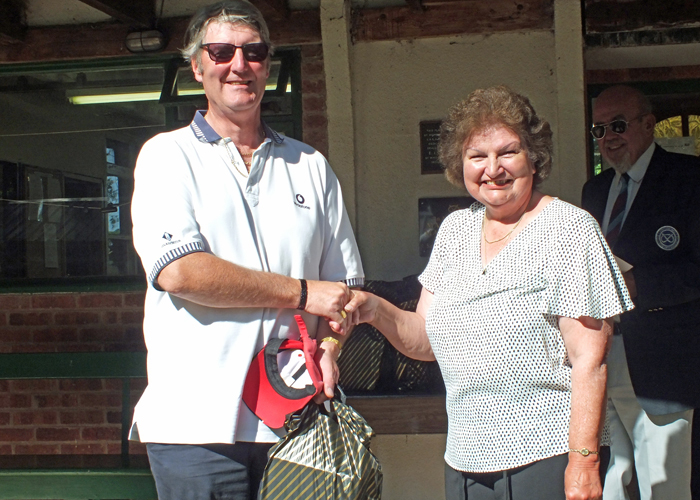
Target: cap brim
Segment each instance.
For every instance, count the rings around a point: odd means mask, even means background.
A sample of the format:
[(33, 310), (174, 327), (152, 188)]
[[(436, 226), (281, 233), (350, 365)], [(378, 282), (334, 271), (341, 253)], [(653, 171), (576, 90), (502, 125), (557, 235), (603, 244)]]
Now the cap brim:
[(272, 339), (255, 357), (250, 366), (246, 379), (243, 392), (243, 400), (250, 410), (268, 426), (272, 428), (282, 428), (288, 415), (304, 407), (319, 391), (315, 385), (308, 385), (303, 388), (297, 388), (289, 387), (281, 377), (277, 357), (278, 352), (291, 349), (303, 349), (303, 342), (298, 340), (280, 339)]

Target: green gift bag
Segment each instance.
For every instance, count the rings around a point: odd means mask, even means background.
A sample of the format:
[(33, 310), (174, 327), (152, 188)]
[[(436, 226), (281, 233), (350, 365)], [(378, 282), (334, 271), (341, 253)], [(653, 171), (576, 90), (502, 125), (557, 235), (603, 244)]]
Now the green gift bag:
[(289, 433), (268, 452), (268, 461), (260, 487), (259, 500), (377, 500), (381, 499), (382, 477), (381, 465), (369, 449), (369, 443), (374, 431), (354, 409), (340, 400), (330, 400), (330, 410), (311, 402), (300, 411), (290, 416), (285, 425)]

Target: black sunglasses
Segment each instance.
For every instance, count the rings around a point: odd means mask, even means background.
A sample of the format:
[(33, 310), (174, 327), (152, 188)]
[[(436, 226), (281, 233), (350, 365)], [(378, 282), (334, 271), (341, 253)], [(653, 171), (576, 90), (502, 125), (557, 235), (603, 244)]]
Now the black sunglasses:
[(217, 63), (227, 63), (231, 61), (235, 55), (236, 49), (240, 48), (245, 59), (249, 62), (263, 62), (267, 57), (269, 52), (269, 48), (267, 44), (263, 42), (250, 43), (239, 46), (227, 43), (212, 43), (202, 44), (201, 47), (207, 51), (211, 60)]
[(625, 133), (630, 123), (641, 118), (648, 113), (644, 113), (629, 121), (622, 119), (617, 119), (605, 124), (597, 124), (592, 126), (590, 132), (595, 139), (601, 139), (605, 137), (608, 126), (611, 131), (617, 134), (621, 134)]

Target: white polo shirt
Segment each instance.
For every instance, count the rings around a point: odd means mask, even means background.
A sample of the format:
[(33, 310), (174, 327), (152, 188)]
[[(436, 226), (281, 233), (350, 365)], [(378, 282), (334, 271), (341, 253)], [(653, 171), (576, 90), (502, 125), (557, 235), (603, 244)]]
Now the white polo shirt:
[[(250, 269), (315, 280), (344, 281), (351, 286), (362, 286), (364, 278), (359, 252), (343, 202), (340, 186), (325, 158), (311, 147), (293, 139), (282, 137), (265, 125), (267, 137), (254, 154), (249, 176), (234, 145), (221, 138), (208, 124), (200, 110), (190, 126), (156, 136), (144, 145), (137, 160), (132, 208), (134, 243), (151, 285), (146, 292), (144, 333), (148, 354), (148, 386), (135, 409), (131, 438), (144, 442), (191, 444), (276, 441), (279, 437), (256, 418), (241, 401), (243, 383), (252, 358), (270, 338), (298, 336), (292, 309), (246, 308), (214, 308), (198, 305), (159, 290), (156, 277), (167, 264), (189, 253), (203, 251)], [(315, 335), (319, 318), (303, 313), (311, 337)]]

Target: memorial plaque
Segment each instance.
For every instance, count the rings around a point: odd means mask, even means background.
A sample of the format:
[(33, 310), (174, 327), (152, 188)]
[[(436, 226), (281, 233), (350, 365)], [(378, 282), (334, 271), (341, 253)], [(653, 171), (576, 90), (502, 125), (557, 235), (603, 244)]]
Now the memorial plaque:
[(443, 168), (438, 158), (438, 146), (441, 121), (421, 121), (420, 126), (421, 150), (421, 174), (426, 174), (443, 173)]

